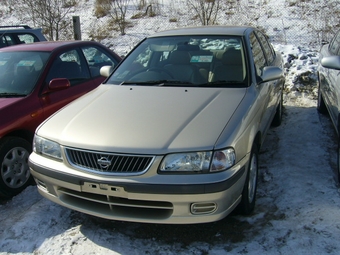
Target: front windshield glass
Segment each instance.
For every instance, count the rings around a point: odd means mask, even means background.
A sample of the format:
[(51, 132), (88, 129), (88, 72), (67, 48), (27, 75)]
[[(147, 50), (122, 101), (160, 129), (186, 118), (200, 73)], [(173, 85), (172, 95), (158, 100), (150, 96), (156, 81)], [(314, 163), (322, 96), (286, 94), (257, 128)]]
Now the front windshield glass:
[(50, 53), (44, 52), (0, 52), (0, 97), (20, 97), (25, 96), (32, 92), (34, 88), (39, 76), (44, 68)]
[(247, 66), (245, 60), (245, 56), (243, 42), (240, 37), (220, 36), (170, 36), (172, 37), (149, 38), (142, 42), (123, 62), (114, 72), (112, 76), (108, 79), (107, 83), (118, 85), (166, 86), (191, 86), (228, 87), (232, 86), (243, 87), (247, 86)]

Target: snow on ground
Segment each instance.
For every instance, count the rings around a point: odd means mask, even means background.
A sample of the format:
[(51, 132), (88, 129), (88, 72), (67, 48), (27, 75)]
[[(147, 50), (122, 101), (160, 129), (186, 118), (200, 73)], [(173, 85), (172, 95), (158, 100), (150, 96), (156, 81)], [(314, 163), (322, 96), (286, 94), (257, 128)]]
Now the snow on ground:
[[(243, 217), (233, 214), (218, 222), (205, 224), (177, 225), (147, 224), (111, 221), (79, 213), (60, 206), (40, 196), (35, 186), (29, 187), (19, 195), (8, 201), (0, 201), (0, 254), (47, 254), (51, 255), (68, 254), (120, 254), (124, 255), (137, 254), (158, 254), (163, 255), (206, 254), (213, 255), (236, 254), (338, 254), (340, 249), (340, 191), (336, 179), (336, 136), (329, 117), (318, 114), (316, 107), (316, 96), (317, 90), (315, 73), (318, 60), (317, 52), (293, 45), (281, 45), (275, 44), (275, 48), (283, 54), (286, 68), (286, 80), (283, 123), (280, 127), (270, 129), (260, 155), (260, 177), (255, 211), (250, 217)], [(124, 54), (133, 46), (118, 38), (111, 43), (120, 54)], [(144, 31), (129, 34), (140, 36)], [(153, 33), (148, 30), (145, 34)]]

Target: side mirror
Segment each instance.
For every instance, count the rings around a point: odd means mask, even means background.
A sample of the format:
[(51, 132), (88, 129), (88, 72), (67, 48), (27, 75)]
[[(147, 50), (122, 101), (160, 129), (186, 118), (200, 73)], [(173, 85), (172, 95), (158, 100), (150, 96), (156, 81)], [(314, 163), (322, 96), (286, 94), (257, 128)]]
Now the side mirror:
[(281, 68), (273, 66), (268, 66), (270, 67), (265, 67), (263, 68), (262, 77), (261, 75), (262, 82), (265, 82), (274, 80), (283, 78), (284, 76), (283, 70)]
[(321, 64), (323, 67), (337, 70), (340, 70), (340, 56), (328, 56), (330, 57), (325, 57), (321, 59)]
[(114, 68), (114, 66), (102, 66), (100, 69), (100, 74), (105, 77), (109, 77), (109, 76), (112, 72)]
[(49, 86), (48, 85), (49, 90), (53, 91), (67, 89), (69, 86), (70, 88), (70, 81), (68, 79), (64, 78), (55, 78), (50, 81)]

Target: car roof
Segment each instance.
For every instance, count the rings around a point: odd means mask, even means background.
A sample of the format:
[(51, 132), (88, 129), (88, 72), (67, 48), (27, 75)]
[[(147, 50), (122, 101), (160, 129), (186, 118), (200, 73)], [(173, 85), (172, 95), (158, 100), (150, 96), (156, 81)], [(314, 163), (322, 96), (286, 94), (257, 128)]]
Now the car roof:
[(8, 31), (12, 31), (14, 32), (19, 31), (36, 30), (41, 30), (41, 28), (31, 28), (30, 26), (26, 25), (6, 25), (8, 26), (4, 25), (6, 26), (0, 26), (0, 31), (4, 31), (2, 30)]
[(0, 49), (0, 52), (22, 51), (45, 51), (50, 52), (56, 49), (61, 47), (65, 47), (73, 45), (77, 45), (81, 46), (88, 45), (100, 45), (99, 43), (92, 41), (78, 41), (72, 40), (74, 41), (50, 41), (38, 42), (26, 44), (22, 44), (5, 47)]
[(180, 28), (162, 31), (154, 34), (148, 37), (149, 38), (167, 36), (172, 36), (193, 35), (224, 35), (241, 36), (245, 35), (246, 31), (249, 30), (255, 30), (255, 28), (254, 27), (246, 26), (198, 26), (196, 27), (192, 27)]
[(47, 41), (46, 37), (44, 36), (42, 32), (42, 28), (31, 28), (30, 26), (26, 25), (10, 25), (6, 26), (0, 26), (0, 37), (7, 35), (24, 35), (29, 34), (35, 37), (35, 41)]
[(13, 25), (9, 26), (0, 26), (0, 33), (3, 34), (13, 34), (28, 33), (32, 33), (37, 36), (43, 35), (42, 34), (42, 28), (31, 28), (30, 26), (26, 25)]

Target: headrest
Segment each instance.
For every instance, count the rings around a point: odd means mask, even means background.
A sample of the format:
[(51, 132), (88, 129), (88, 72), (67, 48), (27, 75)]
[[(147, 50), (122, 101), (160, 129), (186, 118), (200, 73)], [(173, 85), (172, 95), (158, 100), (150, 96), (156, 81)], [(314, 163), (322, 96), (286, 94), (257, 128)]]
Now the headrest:
[(177, 51), (179, 50), (172, 52), (169, 59), (169, 63), (174, 64), (189, 64), (191, 59), (189, 53), (185, 51)]
[(228, 48), (223, 54), (222, 59), (222, 63), (225, 65), (242, 65), (242, 58), (241, 51), (234, 48)]
[(201, 48), (197, 45), (183, 44), (181, 44), (177, 46), (177, 51), (199, 51), (200, 49)]

